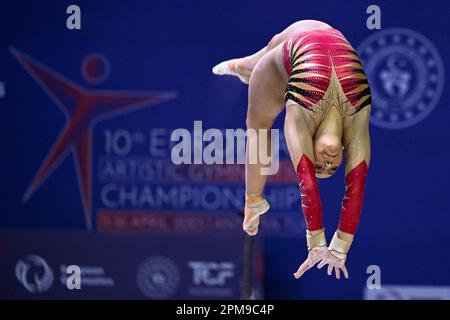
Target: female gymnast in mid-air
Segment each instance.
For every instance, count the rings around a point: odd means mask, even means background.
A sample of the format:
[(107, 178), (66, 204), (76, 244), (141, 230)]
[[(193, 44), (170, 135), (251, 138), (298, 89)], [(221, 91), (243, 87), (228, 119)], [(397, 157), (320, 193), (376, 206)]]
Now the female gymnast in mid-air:
[[(328, 264), (328, 276), (335, 270), (336, 279), (340, 279), (341, 269), (346, 279), (348, 275), (345, 263), (358, 223), (361, 211), (366, 177), (370, 160), (369, 118), (371, 107), (370, 88), (361, 63), (355, 51), (341, 32), (322, 22), (313, 20), (303, 20), (295, 23), (273, 37), (266, 47), (254, 54), (246, 57), (224, 61), (213, 68), (213, 73), (219, 75), (234, 75), (249, 86), (249, 98), (246, 124), (249, 131), (270, 135), (270, 129), (285, 104), (286, 112), (284, 131), (289, 153), (297, 174), (300, 189), (302, 209), (306, 221), (308, 256), (294, 275), (297, 279), (317, 263), (319, 269)], [(263, 190), (268, 176), (259, 173), (264, 166), (259, 160), (252, 164), (248, 159), (249, 149), (259, 145), (260, 134), (249, 134), (247, 142), (245, 218), (242, 227), (247, 234), (254, 235), (258, 232), (259, 216), (269, 211), (269, 203), (263, 198)], [(339, 225), (328, 247), (322, 221), (322, 206), (316, 178), (327, 178), (334, 174), (343, 159), (343, 150), (346, 157), (345, 176), (345, 194), (342, 203)], [(270, 136), (266, 140), (270, 151)]]

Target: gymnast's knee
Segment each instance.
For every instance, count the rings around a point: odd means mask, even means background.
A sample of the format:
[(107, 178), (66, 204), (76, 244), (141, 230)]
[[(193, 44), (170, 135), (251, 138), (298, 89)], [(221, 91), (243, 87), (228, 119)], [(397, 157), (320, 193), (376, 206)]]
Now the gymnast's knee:
[(275, 118), (269, 117), (256, 116), (254, 115), (248, 114), (246, 119), (246, 123), (247, 129), (267, 129), (267, 130), (271, 129)]
[(282, 41), (281, 36), (280, 34), (277, 34), (273, 36), (269, 42), (268, 41), (267, 47), (269, 50), (274, 48)]

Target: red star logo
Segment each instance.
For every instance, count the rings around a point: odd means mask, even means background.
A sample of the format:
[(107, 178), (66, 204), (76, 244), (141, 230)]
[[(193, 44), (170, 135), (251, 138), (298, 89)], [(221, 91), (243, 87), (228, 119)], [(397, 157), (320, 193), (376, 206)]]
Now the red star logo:
[(145, 92), (93, 90), (87, 90), (31, 57), (11, 46), (10, 51), (25, 69), (66, 115), (67, 123), (60, 132), (56, 140), (36, 174), (24, 195), (22, 199), (26, 202), (65, 158), (73, 151), (75, 161), (79, 185), (87, 227), (92, 229), (91, 186), (91, 159), (92, 129), (96, 122), (144, 107), (150, 106), (174, 98), (175, 92)]

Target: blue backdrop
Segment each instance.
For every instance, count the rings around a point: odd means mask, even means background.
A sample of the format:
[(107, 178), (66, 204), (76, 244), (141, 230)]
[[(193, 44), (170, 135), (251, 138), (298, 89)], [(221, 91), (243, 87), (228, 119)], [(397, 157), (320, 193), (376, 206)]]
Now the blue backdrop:
[[(179, 214), (233, 216), (242, 208), (243, 192), (242, 166), (237, 166), (236, 172), (221, 175), (202, 166), (195, 172), (188, 168), (175, 175), (170, 160), (170, 132), (176, 128), (193, 129), (195, 119), (203, 121), (203, 128), (245, 128), (247, 87), (234, 78), (212, 76), (211, 67), (222, 60), (247, 55), (265, 46), (272, 36), (297, 20), (308, 19), (322, 20), (342, 31), (359, 53), (366, 67), (374, 96), (371, 130), (372, 155), (361, 222), (347, 264), (351, 279), (340, 282), (326, 276), (324, 271), (309, 271), (300, 282), (291, 276), (306, 255), (303, 221), (299, 211), (296, 181), (288, 174), (267, 187), (275, 207), (260, 236), (264, 240), (265, 262), (265, 298), (295, 299), (362, 298), (367, 278), (366, 268), (370, 265), (380, 266), (382, 284), (403, 285), (450, 286), (449, 185), (450, 142), (447, 123), (450, 116), (446, 75), (450, 74), (447, 58), (450, 54), (447, 20), (448, 3), (444, 1), (425, 3), (421, 1), (317, 1), (76, 1), (81, 10), (81, 30), (68, 30), (66, 9), (72, 1), (15, 1), (2, 4), (0, 24), (0, 106), (1, 179), (0, 227), (4, 229), (87, 229), (100, 234), (120, 230), (153, 232), (157, 227), (145, 218), (155, 214), (162, 218)], [(320, 182), (326, 230), (329, 239), (336, 226), (343, 192), (344, 171), (342, 167), (334, 177)], [(46, 175), (37, 178), (33, 194), (26, 192), (62, 130), (76, 119), (70, 142), (54, 152), (59, 156)], [(366, 7), (375, 3), (381, 8), (381, 30), (368, 30)], [(130, 113), (101, 115), (106, 110), (132, 111), (127, 107), (139, 103), (141, 108)], [(81, 116), (75, 111), (83, 103), (100, 107)], [(185, 227), (169, 221), (168, 232), (178, 232)], [(289, 164), (284, 148), (281, 153), (282, 163)], [(274, 126), (282, 129), (283, 114)], [(207, 232), (200, 227), (189, 232)], [(49, 96), (47, 92), (56, 92), (56, 99)]]

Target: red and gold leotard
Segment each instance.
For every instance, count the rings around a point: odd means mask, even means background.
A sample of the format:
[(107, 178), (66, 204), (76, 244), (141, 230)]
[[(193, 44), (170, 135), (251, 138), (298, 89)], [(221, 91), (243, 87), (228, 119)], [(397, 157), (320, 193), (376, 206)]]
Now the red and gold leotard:
[[(370, 156), (370, 142), (368, 128), (371, 101), (370, 88), (361, 63), (355, 51), (339, 30), (331, 28), (321, 28), (301, 32), (285, 41), (283, 48), (283, 62), (289, 78), (285, 94), (286, 103), (294, 103), (305, 109), (304, 115), (317, 125), (329, 108), (335, 107), (340, 111), (343, 121), (343, 143), (345, 150), (347, 162), (346, 167), (346, 182), (345, 195), (342, 203), (339, 230), (351, 234), (355, 234), (362, 207), (365, 182)], [(297, 171), (302, 199), (302, 206), (308, 231), (323, 229), (322, 218), (322, 208), (319, 195), (313, 162), (304, 154), (297, 165)]]
[(304, 108), (314, 110), (314, 106), (323, 98), (330, 86), (332, 78), (332, 71), (336, 72), (337, 79), (347, 100), (355, 108), (354, 112), (358, 112), (371, 103), (370, 88), (361, 63), (355, 51), (339, 30), (331, 28), (315, 29), (297, 34), (285, 42), (283, 48), (283, 60), (289, 79), (285, 94), (285, 100), (292, 100)]

